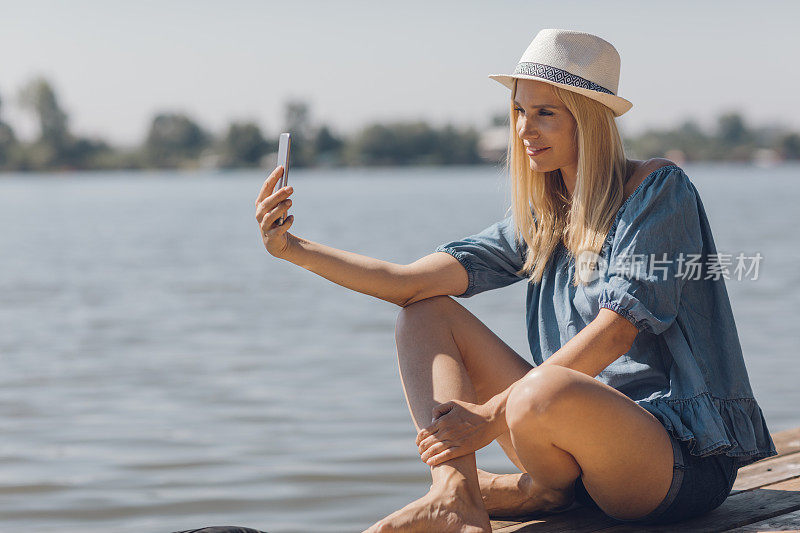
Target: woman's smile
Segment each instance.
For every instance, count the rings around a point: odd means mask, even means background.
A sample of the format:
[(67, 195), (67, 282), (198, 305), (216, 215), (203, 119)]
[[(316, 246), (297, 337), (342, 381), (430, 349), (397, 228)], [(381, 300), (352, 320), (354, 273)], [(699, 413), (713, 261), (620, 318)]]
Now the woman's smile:
[(549, 149), (549, 147), (547, 147), (540, 149), (536, 149), (526, 148), (526, 153), (530, 156), (534, 157), (540, 154)]

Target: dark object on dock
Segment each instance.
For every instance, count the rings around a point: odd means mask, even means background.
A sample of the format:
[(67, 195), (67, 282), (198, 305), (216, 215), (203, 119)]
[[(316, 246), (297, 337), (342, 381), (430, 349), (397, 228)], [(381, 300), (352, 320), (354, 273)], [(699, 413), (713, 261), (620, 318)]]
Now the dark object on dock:
[(197, 529), (193, 529), (175, 532), (176, 533), (268, 533), (262, 531), (244, 527), (232, 526), (214, 526)]
[(678, 532), (744, 532), (800, 530), (800, 427), (772, 434), (778, 455), (762, 460), (739, 469), (733, 489), (721, 506), (703, 515), (690, 520), (668, 524), (642, 526), (621, 524), (603, 514), (600, 510), (575, 504), (575, 508), (562, 513), (512, 520), (492, 520), (493, 533), (516, 533), (585, 532), (602, 531), (606, 533), (638, 532), (642, 531), (671, 533)]

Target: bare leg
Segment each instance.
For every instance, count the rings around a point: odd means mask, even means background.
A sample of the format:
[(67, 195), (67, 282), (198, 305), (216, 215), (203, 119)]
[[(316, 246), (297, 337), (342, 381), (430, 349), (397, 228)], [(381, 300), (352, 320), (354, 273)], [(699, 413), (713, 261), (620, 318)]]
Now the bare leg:
[(562, 492), (566, 501), (571, 495), (575, 479), (580, 475), (587, 491), (604, 512), (613, 517), (631, 519), (642, 517), (657, 507), (667, 493), (673, 474), (673, 452), (668, 432), (654, 416), (619, 391), (580, 372), (560, 366), (541, 366), (516, 385), (509, 396), (506, 407), (506, 416), (513, 445), (522, 463), (535, 485)]
[[(453, 399), (475, 401), (475, 392), (451, 334), (442, 335), (447, 323), (423, 324), (426, 313), (416, 312), (432, 304), (426, 300), (404, 308), (399, 315), (396, 334), (401, 379), (412, 418), (417, 431), (431, 422), (431, 413), (435, 405)], [(402, 531), (468, 531), (483, 532), (490, 531), (489, 518), (481, 499), (474, 453), (430, 467), (433, 484), (428, 494), (373, 525), (367, 532)]]
[(526, 472), (511, 474), (498, 474), (478, 469), (479, 484), (484, 505), (490, 517), (494, 519), (507, 519), (540, 514), (545, 511), (549, 514), (565, 511), (573, 507), (575, 498), (571, 495), (567, 496), (558, 495), (550, 499), (559, 503), (549, 503), (545, 505), (542, 498), (543, 491), (533, 483), (531, 476)]
[[(499, 436), (496, 440), (509, 458), (521, 472), (510, 474), (498, 474), (478, 469), (478, 475), (482, 498), (487, 511), (492, 518), (510, 518), (528, 515), (543, 510), (541, 494), (537, 494), (537, 488), (518, 457), (511, 441), (510, 431)], [(572, 497), (567, 497), (565, 502), (563, 496), (557, 496), (558, 505), (550, 505), (545, 509), (549, 512), (557, 512), (571, 508)]]
[[(401, 378), (409, 409), (417, 431), (430, 424), (434, 405), (453, 399), (482, 402), (506, 388), (533, 368), (462, 306), (449, 297), (437, 297), (421, 301), (403, 309), (398, 318), (396, 337)], [(481, 493), (474, 453), (431, 467), (433, 484), (428, 494), (375, 524), (367, 531), (489, 531), (489, 521)], [(505, 435), (506, 446), (510, 446), (510, 435)], [(537, 505), (541, 507), (551, 503), (539, 501)]]

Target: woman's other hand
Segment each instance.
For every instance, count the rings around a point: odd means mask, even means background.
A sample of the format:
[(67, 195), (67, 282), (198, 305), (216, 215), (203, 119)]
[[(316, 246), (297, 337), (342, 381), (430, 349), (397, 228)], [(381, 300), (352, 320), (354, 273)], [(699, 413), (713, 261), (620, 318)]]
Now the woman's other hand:
[(277, 182), (283, 174), (283, 166), (278, 166), (265, 181), (256, 200), (256, 219), (260, 227), (262, 240), (267, 251), (274, 257), (281, 258), (287, 253), (292, 235), (287, 231), (292, 224), (294, 219), (293, 215), (288, 216), (280, 226), (277, 222), (281, 215), (287, 212), (292, 202), (289, 198), (294, 189), (290, 186), (284, 187), (272, 193)]
[(504, 421), (489, 404), (478, 405), (458, 400), (453, 400), (437, 405), (433, 410), (433, 421), (431, 425), (420, 430), (416, 440), (422, 460), (431, 466), (471, 453), (486, 446), (502, 433)]

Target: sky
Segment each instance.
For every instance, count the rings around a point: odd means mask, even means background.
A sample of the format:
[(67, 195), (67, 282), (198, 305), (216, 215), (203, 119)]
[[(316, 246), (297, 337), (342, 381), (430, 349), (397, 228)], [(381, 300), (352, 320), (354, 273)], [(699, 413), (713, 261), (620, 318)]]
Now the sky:
[(510, 72), (540, 28), (565, 28), (593, 33), (611, 42), (622, 56), (619, 95), (633, 102), (634, 108), (618, 120), (624, 135), (636, 134), (649, 127), (667, 127), (690, 119), (710, 128), (720, 113), (739, 110), (751, 125), (779, 124), (800, 131), (800, 110), (797, 103), (800, 5), (797, 1), (673, 1), (665, 2), (619, 1), (401, 1), (216, 1), (140, 0), (0, 1), (0, 118), (10, 123), (23, 139), (35, 135), (35, 122), (17, 103), (19, 90), (32, 78), (42, 75), (52, 83), (76, 133), (128, 146), (142, 141), (156, 112), (184, 112), (212, 132), (221, 133), (231, 121), (253, 120), (269, 135), (278, 133), (283, 125), (283, 108), (288, 100), (307, 101), (314, 123), (326, 123), (339, 133), (350, 133), (371, 122), (423, 120), (435, 125), (487, 126), (492, 116), (507, 111), (508, 90), (487, 75)]

